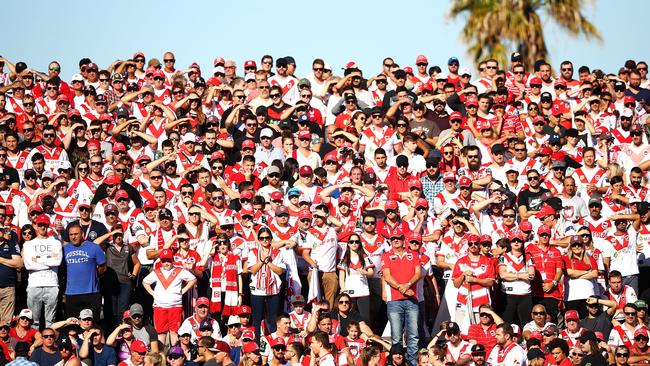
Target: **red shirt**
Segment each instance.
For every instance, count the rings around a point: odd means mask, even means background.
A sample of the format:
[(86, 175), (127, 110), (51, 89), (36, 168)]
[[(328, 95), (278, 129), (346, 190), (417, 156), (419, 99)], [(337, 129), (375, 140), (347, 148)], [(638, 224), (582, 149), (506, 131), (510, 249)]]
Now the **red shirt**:
[(404, 201), (404, 198), (398, 193), (403, 192), (409, 192), (408, 183), (410, 179), (415, 177), (408, 173), (405, 177), (401, 177), (396, 171), (391, 169), (385, 181), (386, 184), (389, 188), (389, 199), (399, 201)]
[(477, 344), (481, 344), (485, 347), (487, 356), (489, 355), (492, 349), (496, 344), (496, 331), (497, 325), (493, 323), (485, 330), (481, 324), (471, 324), (468, 330), (468, 340), (474, 340)]
[(538, 297), (549, 297), (559, 299), (561, 299), (561, 295), (558, 286), (555, 286), (551, 292), (545, 293), (542, 288), (542, 283), (549, 283), (553, 281), (555, 277), (557, 269), (563, 269), (562, 255), (558, 249), (550, 246), (543, 252), (537, 244), (531, 244), (526, 249), (531, 256), (532, 256), (536, 272), (536, 279), (532, 284), (532, 295)]
[[(392, 249), (382, 255), (382, 269), (390, 269), (391, 276), (399, 283), (407, 283), (414, 276), (417, 266), (420, 266), (420, 262), (419, 255), (415, 252), (410, 250), (406, 250), (400, 255)], [(391, 287), (390, 287), (387, 296), (387, 301), (391, 301), (409, 299), (415, 299), (417, 294), (415, 294), (410, 298), (402, 294), (397, 290)], [(417, 280), (411, 285), (410, 289), (417, 293)]]

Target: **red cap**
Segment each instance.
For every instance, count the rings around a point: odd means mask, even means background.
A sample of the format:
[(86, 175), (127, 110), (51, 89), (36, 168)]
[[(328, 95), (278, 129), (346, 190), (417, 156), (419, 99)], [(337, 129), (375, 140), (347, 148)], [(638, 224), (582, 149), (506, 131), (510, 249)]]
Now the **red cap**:
[(223, 64), (225, 64), (225, 59), (222, 57), (216, 57), (213, 62), (213, 65), (216, 65), (220, 63)]
[(270, 197), (272, 201), (278, 200), (282, 200), (283, 199), (283, 195), (280, 191), (276, 191), (272, 193), (271, 193)]
[(243, 344), (242, 351), (245, 353), (249, 353), (253, 352), (258, 351), (260, 350), (258, 346), (255, 342), (248, 342)]
[(145, 58), (145, 56), (143, 52), (139, 51), (135, 53), (134, 52), (133, 59), (134, 59), (138, 57), (142, 57)]
[(344, 197), (339, 198), (338, 203), (339, 205), (344, 204), (348, 205), (349, 206), (351, 202), (350, 198), (346, 196), (342, 196)]
[(553, 154), (553, 151), (551, 147), (547, 145), (545, 145), (539, 150), (538, 155), (543, 156), (549, 156)]
[(443, 173), (442, 181), (455, 181), (456, 179), (455, 173), (451, 172), (447, 172)]
[(75, 109), (72, 109), (68, 110), (68, 118), (72, 118), (70, 117), (75, 116), (81, 117), (81, 115), (79, 111)]
[(136, 339), (131, 343), (130, 350), (134, 352), (141, 353), (146, 353), (148, 350), (146, 345), (142, 340)]
[(113, 152), (122, 151), (126, 151), (126, 147), (123, 143), (119, 142), (116, 142), (113, 146), (112, 150)]
[(423, 55), (418, 55), (416, 59), (416, 64), (421, 63), (427, 63), (428, 65), (428, 59)]
[(153, 76), (154, 78), (159, 77), (165, 78), (165, 75), (163, 71), (159, 69), (156, 69), (156, 71), (154, 71)]
[(539, 218), (543, 218), (549, 215), (555, 215), (556, 213), (556, 211), (550, 206), (545, 206), (535, 215)]
[(466, 176), (464, 176), (460, 178), (459, 183), (458, 183), (460, 187), (470, 187), (472, 184), (472, 182), (470, 178)]
[(161, 260), (164, 259), (168, 259), (173, 260), (173, 251), (170, 249), (165, 249), (160, 252), (159, 257)]
[(478, 101), (476, 99), (473, 99), (466, 101), (465, 104), (466, 107), (471, 106), (478, 106)]
[(158, 69), (154, 68), (156, 67), (150, 66), (146, 69), (145, 73), (145, 77), (147, 75), (153, 75), (156, 71)]
[(120, 189), (115, 194), (115, 199), (116, 201), (123, 198), (129, 198), (128, 192), (126, 190)]
[(344, 69), (357, 68), (357, 65), (355, 61), (350, 61), (345, 64)]
[(560, 85), (564, 86), (568, 86), (567, 85), (565, 80), (561, 78), (557, 78), (556, 80), (555, 78), (554, 85), (556, 86)]
[(92, 139), (87, 142), (87, 146), (89, 147), (93, 146), (97, 148), (100, 148), (101, 144), (98, 140)]
[(579, 321), (580, 320), (578, 312), (575, 310), (570, 310), (565, 313), (565, 321), (571, 320), (575, 320)]
[(242, 339), (247, 339), (254, 340), (255, 338), (254, 332), (252, 330), (248, 329), (242, 331)]
[(408, 236), (408, 241), (417, 241), (421, 243), (422, 241), (422, 237), (421, 233), (415, 232), (411, 232)]
[(408, 74), (413, 74), (413, 70), (412, 67), (408, 66), (407, 66), (402, 70)]
[(130, 314), (130, 310), (128, 309), (124, 311), (123, 314), (122, 318), (123, 320), (128, 319), (131, 317)]
[(469, 234), (467, 237), (467, 241), (470, 242), (478, 242), (480, 241), (480, 237), (478, 235), (474, 234)]
[(323, 161), (323, 163), (330, 161), (338, 163), (338, 157), (336, 151), (332, 151), (324, 156)]
[(113, 116), (112, 115), (108, 113), (104, 113), (99, 116), (99, 119), (103, 121), (111, 121), (113, 120)]
[(508, 235), (508, 239), (512, 241), (512, 240), (517, 239), (522, 240), (520, 241), (525, 241), (525, 239), (522, 233), (518, 230), (512, 232)]
[(422, 188), (422, 184), (420, 180), (413, 178), (409, 180), (407, 184), (409, 189), (413, 188), (417, 188), (416, 187), (420, 189)]
[(308, 176), (313, 174), (313, 170), (311, 166), (307, 165), (303, 165), (299, 170), (299, 174), (302, 176)]
[[(604, 334), (602, 332), (596, 331), (594, 332), (597, 340), (604, 340)], [(641, 327), (640, 329), (642, 329)]]
[(206, 297), (199, 297), (196, 301), (196, 307), (203, 305), (209, 306), (210, 302), (208, 298)]
[(522, 231), (532, 231), (533, 228), (531, 223), (529, 221), (525, 220), (524, 220), (519, 223), (519, 229)]
[(157, 203), (153, 200), (146, 200), (143, 205), (144, 209), (154, 209), (157, 207)]
[(34, 211), (43, 212), (42, 206), (37, 203), (35, 203), (29, 206), (28, 214)]
[(532, 331), (530, 334), (530, 338), (535, 338), (541, 340), (543, 339), (542, 333), (538, 331)]
[(490, 235), (489, 235), (484, 234), (480, 236), (479, 241), (481, 243), (485, 242), (489, 242), (492, 243), (492, 239)]
[(402, 237), (405, 235), (399, 225), (390, 232), (389, 238), (398, 237)]
[(9, 216), (10, 215), (14, 215), (15, 213), (14, 207), (10, 204), (8, 204), (4, 206), (5, 208), (5, 214)]
[(210, 77), (206, 82), (207, 85), (212, 86), (220, 86), (222, 82), (215, 77)]
[(625, 96), (624, 99), (624, 104), (632, 103), (636, 103), (636, 100), (631, 96)]
[(424, 90), (433, 91), (433, 85), (430, 81), (422, 85), (421, 90), (424, 91)]
[(546, 233), (544, 234), (551, 234), (551, 230), (549, 226), (545, 225), (542, 225), (538, 228), (537, 233), (539, 235)]
[(541, 85), (542, 83), (542, 79), (538, 77), (534, 77), (530, 79), (529, 84)]
[(429, 206), (429, 202), (427, 199), (423, 198), (418, 198), (416, 201), (415, 207), (417, 208), (422, 207), (428, 208)]
[(648, 331), (647, 328), (643, 327), (640, 327), (642, 328), (638, 328), (634, 333), (634, 336), (635, 338), (640, 335), (645, 337), (649, 337)]
[(253, 197), (253, 193), (251, 191), (247, 190), (240, 193), (240, 199), (252, 199)]
[(311, 219), (312, 217), (311, 211), (306, 209), (299, 211), (298, 216), (298, 218), (302, 220), (303, 219)]
[(458, 119), (462, 120), (463, 117), (462, 114), (456, 111), (455, 111), (451, 113), (449, 117), (449, 120), (454, 120)]
[(302, 130), (298, 132), (298, 139), (311, 139), (311, 134), (309, 130)]
[(242, 149), (247, 148), (255, 149), (256, 147), (254, 140), (248, 139), (242, 143)]
[(271, 347), (282, 346), (286, 347), (286, 343), (282, 337), (278, 337), (271, 340), (270, 345)]
[(252, 209), (242, 208), (240, 212), (241, 216), (254, 216), (254, 210)]
[(248, 60), (244, 62), (244, 66), (245, 68), (248, 67), (255, 67), (257, 66), (255, 61), (253, 60)]
[(104, 184), (105, 183), (108, 185), (115, 185), (120, 183), (120, 179), (114, 174), (108, 174), (104, 180)]
[(210, 155), (210, 160), (223, 160), (225, 159), (225, 155), (223, 151), (219, 150), (214, 152)]
[(38, 224), (45, 224), (49, 226), (51, 224), (48, 216), (44, 214), (40, 214), (35, 220), (35, 222), (38, 226)]
[(57, 97), (56, 102), (59, 103), (60, 101), (64, 101), (69, 102), (69, 98), (64, 94), (62, 94)]
[(238, 310), (237, 315), (252, 314), (252, 310), (250, 306), (245, 305), (241, 305)]
[(391, 210), (395, 210), (398, 209), (398, 205), (397, 201), (393, 200), (388, 200), (385, 204), (385, 209)]

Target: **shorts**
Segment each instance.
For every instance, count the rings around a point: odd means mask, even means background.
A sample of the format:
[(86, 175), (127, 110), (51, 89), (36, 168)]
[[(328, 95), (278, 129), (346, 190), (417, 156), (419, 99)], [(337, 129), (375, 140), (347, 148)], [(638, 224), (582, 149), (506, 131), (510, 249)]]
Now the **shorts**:
[(168, 331), (178, 332), (182, 322), (182, 305), (177, 307), (169, 308), (154, 307), (153, 317), (154, 321), (154, 327), (157, 333), (164, 333)]

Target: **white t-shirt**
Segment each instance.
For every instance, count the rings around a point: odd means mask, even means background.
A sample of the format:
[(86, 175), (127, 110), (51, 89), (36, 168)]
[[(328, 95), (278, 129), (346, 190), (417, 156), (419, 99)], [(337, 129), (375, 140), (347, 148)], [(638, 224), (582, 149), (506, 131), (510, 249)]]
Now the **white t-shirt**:
[[(143, 279), (143, 283), (151, 285), (155, 284), (154, 291), (154, 306), (164, 308), (171, 308), (183, 305), (182, 304), (182, 295), (181, 293), (184, 283), (194, 280), (195, 276), (186, 270), (181, 268), (173, 268), (170, 270), (161, 269), (160, 270), (164, 279), (172, 282), (165, 288), (157, 274), (158, 271), (152, 271)], [(169, 277), (171, 276), (176, 276), (173, 278)]]
[(527, 366), (527, 358), (526, 351), (519, 345), (515, 343), (511, 343), (511, 344), (505, 347), (503, 351), (502, 351), (500, 346), (495, 346), (492, 350), (489, 356), (486, 361), (487, 364), (491, 366)]
[(58, 287), (58, 268), (62, 260), (62, 249), (61, 242), (52, 237), (46, 238), (35, 238), (24, 243), (23, 250), (23, 257), (25, 268), (29, 271), (28, 288), (41, 287)]

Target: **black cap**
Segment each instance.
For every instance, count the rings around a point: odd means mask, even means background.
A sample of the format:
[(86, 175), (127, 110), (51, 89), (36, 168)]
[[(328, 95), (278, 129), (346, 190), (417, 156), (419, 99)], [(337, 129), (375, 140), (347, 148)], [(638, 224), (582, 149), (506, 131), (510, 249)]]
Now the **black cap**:
[(14, 67), (16, 74), (18, 74), (27, 69), (27, 65), (25, 62), (19, 61), (21, 62), (17, 62)]
[(377, 180), (377, 176), (373, 173), (365, 173), (362, 178), (364, 183), (369, 184), (375, 184)]
[(494, 144), (491, 149), (492, 154), (503, 154), (506, 150), (506, 148), (502, 145), (504, 144), (497, 143), (499, 144)]
[(518, 52), (513, 52), (511, 55), (511, 62), (521, 62), (522, 58), (521, 54)]
[(58, 342), (58, 347), (60, 348), (71, 349), (73, 348), (73, 344), (72, 343), (68, 337), (65, 337)]
[(383, 112), (381, 107), (375, 106), (370, 109), (370, 111), (369, 115), (378, 114), (382, 114), (383, 116)]
[(533, 348), (529, 350), (527, 354), (527, 358), (528, 360), (532, 360), (538, 358), (544, 358), (546, 357), (543, 351), (539, 348)]
[(283, 58), (286, 60), (287, 64), (293, 64), (295, 65), (296, 63), (294, 57), (290, 56), (287, 56)]
[(408, 166), (409, 164), (409, 159), (404, 155), (398, 155), (396, 158), (396, 165), (399, 166), (405, 165)]
[(450, 322), (447, 327), (446, 331), (448, 335), (456, 334), (460, 334), (461, 331), (459, 326), (458, 324), (454, 322)]
[(573, 128), (570, 128), (566, 130), (565, 135), (567, 137), (578, 137), (579, 133), (577, 129)]
[(544, 92), (541, 94), (540, 101), (543, 100), (552, 100), (552, 95), (548, 92)]
[(265, 106), (258, 106), (255, 112), (256, 117), (257, 116), (266, 116), (267, 114), (267, 107)]
[(395, 79), (396, 78), (401, 78), (405, 79), (407, 77), (407, 73), (403, 70), (401, 69), (394, 72)]
[(592, 341), (597, 342), (597, 338), (595, 332), (591, 331), (587, 331), (580, 335), (580, 337), (578, 339), (580, 343), (584, 343), (590, 341)]
[(614, 83), (614, 88), (617, 89), (625, 89), (626, 87), (625, 83), (619, 80)]
[(640, 201), (642, 202), (637, 203), (637, 213), (641, 214), (642, 215), (650, 211), (650, 203), (645, 201)]
[(165, 208), (164, 208), (159, 211), (158, 216), (160, 219), (165, 218), (173, 218), (173, 214), (172, 213), (169, 209)]
[[(468, 221), (470, 217), (470, 213), (468, 209), (464, 208), (461, 208), (457, 210), (456, 215), (464, 218)], [(454, 324), (457, 326), (459, 326), (455, 323), (451, 323)]]
[(484, 345), (480, 344), (474, 344), (471, 349), (471, 353), (472, 355), (479, 354), (485, 354), (486, 352)]
[(357, 100), (356, 95), (352, 93), (347, 93), (349, 94), (345, 94), (344, 98), (346, 101), (351, 100), (357, 101), (355, 100)]
[(129, 117), (129, 113), (128, 109), (124, 107), (121, 107), (116, 110), (117, 119), (118, 118), (127, 118)]
[(278, 58), (276, 61), (276, 67), (281, 66), (287, 66), (288, 64), (287, 60), (284, 58)]
[(405, 352), (404, 346), (398, 343), (399, 344), (393, 344), (390, 349), (390, 355), (393, 355), (398, 354), (403, 355)]

